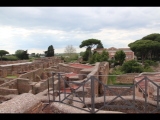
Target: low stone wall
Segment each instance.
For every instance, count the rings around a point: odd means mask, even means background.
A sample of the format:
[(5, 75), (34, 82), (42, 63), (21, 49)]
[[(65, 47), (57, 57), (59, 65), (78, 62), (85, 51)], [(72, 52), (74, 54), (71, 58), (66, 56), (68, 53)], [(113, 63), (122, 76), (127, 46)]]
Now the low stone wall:
[(85, 68), (78, 68), (70, 66), (68, 65), (70, 64), (67, 64), (59, 63), (58, 68), (58, 72), (63, 72), (67, 73), (72, 72), (79, 74), (81, 72), (79, 71)]
[[(48, 83), (49, 85), (49, 87), (52, 88), (53, 86), (53, 82), (52, 77), (51, 77), (47, 79), (39, 82), (34, 85), (32, 89), (32, 93), (35, 94), (36, 94), (45, 90), (48, 88)], [(54, 87), (55, 90), (59, 89), (58, 86), (58, 84), (55, 84)], [(56, 79), (53, 81), (58, 81)]]
[(0, 85), (4, 83), (6, 82), (4, 80), (0, 80)]
[(42, 113), (42, 109), (43, 105), (40, 99), (36, 96), (30, 93), (26, 93), (19, 95), (10, 100), (7, 101), (2, 103), (1, 105), (0, 103), (0, 113)]
[(0, 65), (11, 64), (19, 63), (28, 62), (28, 60), (18, 60), (16, 61), (0, 61)]
[[(158, 86), (160, 88), (160, 82), (154, 82), (156, 85), (153, 84), (154, 83), (148, 82), (148, 94), (149, 96), (148, 97), (153, 100), (156, 100), (157, 101), (159, 99), (160, 99), (160, 96), (159, 95), (160, 95), (160, 89), (159, 89), (159, 94), (158, 97), (157, 97), (157, 89), (158, 89)], [(159, 97), (159, 98), (158, 97)], [(158, 98), (158, 99), (157, 98)]]
[(31, 88), (29, 83), (29, 79), (19, 78), (17, 80), (17, 85), (18, 93), (20, 94), (24, 93), (28, 93), (29, 92)]
[(133, 74), (134, 73), (130, 74), (125, 74), (117, 76), (116, 81), (116, 83), (131, 84), (132, 84), (134, 80), (135, 76), (139, 75), (139, 73)]
[(17, 79), (17, 78), (10, 81), (4, 83), (0, 85), (0, 89), (2, 87), (9, 88), (13, 88), (17, 89)]
[(87, 79), (89, 79), (85, 85), (85, 86), (88, 90), (87, 97), (91, 97), (91, 78), (90, 80), (91, 76), (93, 76), (95, 77), (92, 77), (94, 82), (94, 93), (96, 98), (99, 94), (99, 90), (98, 92), (99, 89), (98, 88), (99, 84), (97, 80), (95, 79), (98, 79), (99, 72), (100, 66), (99, 67), (100, 63), (98, 61), (95, 65), (93, 70), (87, 75)]
[(104, 84), (99, 83), (99, 88), (98, 86), (99, 92), (100, 97), (104, 92), (104, 89), (103, 84), (106, 85), (108, 80), (109, 68), (109, 63), (107, 62), (101, 62), (100, 65), (99, 76), (99, 80)]
[(37, 81), (35, 81), (36, 79), (36, 75), (40, 75), (45, 71), (41, 68), (39, 68), (39, 69), (31, 71), (32, 72), (28, 72), (19, 76), (19, 78), (31, 79), (29, 80), (35, 82)]
[[(133, 95), (133, 89), (128, 87), (109, 87), (109, 89), (106, 89), (106, 96), (115, 96), (117, 94), (117, 95), (120, 95), (121, 93), (124, 93), (124, 94), (122, 94), (122, 96), (128, 96), (128, 95)], [(126, 90), (127, 92), (125, 92)], [(125, 93), (124, 92), (125, 92)]]
[(0, 87), (0, 95), (7, 95), (14, 94), (18, 94), (18, 90), (17, 89), (13, 89), (5, 88)]

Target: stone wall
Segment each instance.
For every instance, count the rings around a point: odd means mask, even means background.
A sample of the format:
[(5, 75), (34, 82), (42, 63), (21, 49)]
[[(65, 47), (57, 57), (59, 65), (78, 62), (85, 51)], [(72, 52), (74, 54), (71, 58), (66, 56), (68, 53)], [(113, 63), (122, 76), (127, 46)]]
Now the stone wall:
[(0, 87), (0, 95), (7, 95), (14, 94), (18, 94), (18, 90), (16, 89), (12, 89), (4, 88)]
[[(87, 83), (85, 84), (85, 88), (86, 86), (88, 90), (87, 97), (91, 97), (91, 80), (95, 81), (94, 82), (94, 94), (96, 98), (99, 94), (99, 90), (98, 92), (99, 89), (98, 88), (99, 84), (97, 80), (99, 79), (98, 76), (99, 78), (98, 74), (99, 76), (100, 64), (98, 61), (95, 65), (93, 70), (87, 75), (87, 79), (89, 79)], [(90, 77), (93, 76), (95, 77)]]
[[(39, 82), (35, 84), (32, 88), (32, 93), (35, 94), (36, 94), (45, 90), (48, 88), (48, 84), (50, 88), (53, 88), (53, 82), (52, 77), (51, 77), (47, 79)], [(58, 84), (56, 84), (55, 86), (54, 84), (54, 89), (56, 90), (60, 89), (58, 87)], [(54, 82), (58, 80), (56, 79), (54, 79)]]
[[(78, 71), (76, 67), (73, 66), (71, 67), (68, 65), (60, 63), (58, 67), (59, 68), (59, 72), (72, 72), (77, 73), (77, 74), (79, 78), (80, 79), (75, 81), (73, 80), (71, 81), (75, 82), (73, 83), (79, 86), (80, 84), (80, 80), (81, 82), (86, 81), (84, 87), (85, 85), (85, 89), (87, 89), (87, 95), (85, 96), (90, 97), (91, 97), (91, 76), (94, 83), (94, 93), (96, 97), (103, 93), (104, 91), (102, 87), (104, 83), (105, 86), (108, 79), (109, 67), (109, 66), (108, 62), (104, 62), (102, 63), (98, 62), (93, 66), (91, 67), (93, 68), (77, 68), (79, 69)], [(61, 86), (62, 89), (64, 89), (64, 83), (63, 81), (65, 80), (61, 80), (60, 84), (61, 83), (62, 83)], [(100, 84), (101, 81), (102, 84)], [(65, 77), (64, 79), (66, 79)], [(98, 82), (99, 80), (100, 82)], [(67, 85), (66, 87), (68, 87)]]
[(31, 88), (30, 89), (29, 79), (19, 78), (17, 80), (17, 85), (18, 93), (20, 94), (24, 93), (28, 93), (29, 92)]
[(28, 72), (19, 76), (19, 78), (23, 78), (28, 79), (33, 82), (38, 82), (34, 80), (36, 80), (36, 75), (40, 75), (39, 76), (43, 73), (44, 70), (41, 68), (34, 70), (30, 72)]
[(19, 60), (15, 61), (0, 61), (0, 65), (13, 64), (17, 63), (21, 63), (28, 62), (28, 60)]
[(133, 83), (135, 76), (139, 75), (139, 73), (134, 73), (136, 74), (132, 73), (130, 74), (126, 74), (120, 75), (116, 77), (116, 83), (130, 84), (134, 84)]
[(0, 85), (0, 87), (11, 88), (17, 89), (17, 79), (13, 79), (13, 80), (6, 82)]
[(102, 95), (104, 93), (104, 89), (103, 84), (106, 85), (108, 80), (109, 68), (109, 63), (107, 62), (101, 62), (100, 65), (99, 76), (99, 80), (104, 84), (99, 83), (99, 89), (98, 87), (99, 91), (99, 95)]
[[(109, 87), (109, 89), (106, 89), (106, 96), (116, 96), (117, 93), (119, 95), (124, 92), (126, 93), (122, 94), (122, 96), (128, 96), (133, 95), (133, 89), (132, 89), (128, 87)], [(125, 92), (126, 91), (128, 92)]]
[(46, 58), (41, 58), (37, 59), (32, 62), (28, 62), (28, 60), (26, 63), (22, 62), (23, 63), (19, 62), (2, 62), (1, 61), (2, 65), (0, 65), (0, 77), (6, 77), (8, 75), (12, 75), (21, 74), (25, 72), (32, 71), (30, 70), (35, 70), (41, 68), (41, 69), (46, 68), (48, 68), (54, 65), (58, 65), (58, 63), (63, 63), (64, 61), (57, 57), (44, 57)]
[(79, 74), (80, 74), (80, 71), (85, 68), (80, 68), (71, 66), (68, 64), (59, 63), (58, 68), (58, 72), (63, 72), (67, 73), (72, 72)]

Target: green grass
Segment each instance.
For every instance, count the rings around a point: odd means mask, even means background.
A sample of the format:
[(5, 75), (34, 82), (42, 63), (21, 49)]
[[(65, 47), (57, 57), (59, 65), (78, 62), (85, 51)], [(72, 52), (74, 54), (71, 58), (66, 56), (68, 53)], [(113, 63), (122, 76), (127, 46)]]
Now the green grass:
[(5, 78), (17, 78), (17, 76), (9, 75)]
[[(112, 75), (114, 76), (108, 76), (107, 86), (108, 85), (133, 85), (133, 83), (117, 83), (116, 80), (117, 76), (115, 75), (116, 76)], [(111, 74), (110, 73), (110, 75), (111, 75)]]
[(116, 76), (108, 76), (108, 80), (107, 84), (110, 85), (111, 84), (115, 84), (116, 82)]

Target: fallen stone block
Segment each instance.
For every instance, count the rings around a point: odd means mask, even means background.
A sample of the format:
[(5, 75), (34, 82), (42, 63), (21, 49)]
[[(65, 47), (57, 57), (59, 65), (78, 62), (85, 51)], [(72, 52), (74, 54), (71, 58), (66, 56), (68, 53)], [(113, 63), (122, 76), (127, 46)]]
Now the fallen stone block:
[(22, 94), (17, 96), (12, 99), (5, 102), (1, 104), (0, 105), (0, 113), (40, 113), (42, 108), (42, 103), (40, 99), (36, 96), (30, 93), (24, 93)]

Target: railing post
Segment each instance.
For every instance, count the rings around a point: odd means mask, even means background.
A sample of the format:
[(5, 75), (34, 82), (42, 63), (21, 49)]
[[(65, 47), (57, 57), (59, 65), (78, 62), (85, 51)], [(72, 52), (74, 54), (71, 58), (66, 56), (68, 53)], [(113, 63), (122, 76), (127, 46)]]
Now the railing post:
[(159, 85), (157, 88), (157, 107), (159, 111)]
[(135, 108), (135, 90), (136, 84), (135, 86), (136, 83), (134, 78), (133, 83), (133, 108)]
[(50, 105), (50, 99), (49, 88), (49, 77), (48, 80), (48, 93), (49, 103)]
[(146, 114), (147, 104), (147, 95), (148, 97), (147, 90), (147, 79), (148, 79), (145, 75), (145, 112)]
[[(53, 88), (53, 92), (52, 97), (53, 95), (53, 102), (55, 97), (54, 94), (54, 78), (55, 72), (52, 73), (52, 78)], [(49, 96), (49, 98), (50, 98), (50, 97)]]
[(95, 113), (95, 105), (94, 96), (95, 98), (94, 91), (94, 77), (93, 76), (89, 77), (91, 78), (91, 109), (92, 107), (91, 113)]
[(58, 73), (58, 80), (59, 92), (59, 100), (61, 103), (60, 91), (60, 73)]

